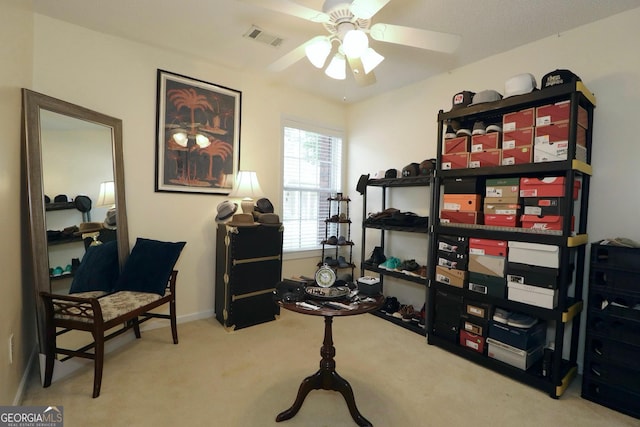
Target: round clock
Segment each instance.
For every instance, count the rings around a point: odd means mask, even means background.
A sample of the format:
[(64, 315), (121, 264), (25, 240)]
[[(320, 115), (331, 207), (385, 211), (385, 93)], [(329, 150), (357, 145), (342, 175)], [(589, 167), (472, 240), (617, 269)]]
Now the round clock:
[(336, 279), (336, 275), (335, 271), (326, 264), (324, 264), (316, 271), (315, 276), (316, 283), (321, 287), (326, 288), (331, 287), (335, 283)]

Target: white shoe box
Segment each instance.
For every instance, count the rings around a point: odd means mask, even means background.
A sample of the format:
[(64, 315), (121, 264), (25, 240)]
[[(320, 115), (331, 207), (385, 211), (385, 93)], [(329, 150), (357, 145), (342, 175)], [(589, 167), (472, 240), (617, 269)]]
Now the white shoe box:
[(513, 262), (552, 268), (559, 268), (559, 246), (515, 241), (508, 241), (508, 261)]
[(487, 338), (488, 348), (488, 356), (523, 370), (526, 370), (541, 358), (543, 353), (543, 344), (537, 347), (529, 350), (522, 350), (511, 346), (491, 338)]
[(514, 301), (550, 309), (556, 308), (558, 301), (558, 290), (550, 289), (524, 284), (513, 282), (507, 282), (507, 290), (508, 299)]

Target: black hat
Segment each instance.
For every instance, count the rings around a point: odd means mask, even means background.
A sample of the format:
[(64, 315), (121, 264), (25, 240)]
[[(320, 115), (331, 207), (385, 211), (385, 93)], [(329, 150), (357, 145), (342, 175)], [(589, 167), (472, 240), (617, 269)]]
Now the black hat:
[(397, 173), (397, 169), (387, 169), (385, 173), (385, 178), (396, 178), (398, 177)]
[(420, 166), (419, 164), (414, 162), (409, 164), (403, 168), (402, 173), (402, 177), (411, 177), (418, 176), (420, 172)]
[(452, 98), (452, 106), (451, 111), (459, 108), (465, 107), (472, 103), (473, 97), (475, 93), (471, 91), (462, 91), (455, 94)]
[(541, 85), (541, 89), (543, 89), (554, 86), (564, 84), (577, 82), (582, 80), (578, 76), (569, 70), (565, 69), (557, 69), (551, 72), (550, 72), (543, 76)]
[(436, 163), (436, 159), (430, 158), (432, 159), (427, 159), (421, 162), (419, 166), (419, 174), (422, 175), (426, 176), (430, 175), (434, 168)]
[(255, 210), (261, 213), (274, 213), (274, 208), (271, 202), (266, 198), (262, 198), (258, 200), (257, 199)]
[(369, 178), (369, 174), (363, 175), (365, 174), (361, 175), (356, 186), (356, 189), (361, 195), (364, 194)]
[(78, 195), (74, 200), (74, 202), (76, 209), (83, 213), (88, 212), (90, 211), (92, 207), (92, 203), (91, 199), (87, 196), (83, 195)]
[(54, 202), (57, 203), (65, 203), (70, 202), (69, 198), (65, 195), (63, 194), (59, 194), (54, 197)]

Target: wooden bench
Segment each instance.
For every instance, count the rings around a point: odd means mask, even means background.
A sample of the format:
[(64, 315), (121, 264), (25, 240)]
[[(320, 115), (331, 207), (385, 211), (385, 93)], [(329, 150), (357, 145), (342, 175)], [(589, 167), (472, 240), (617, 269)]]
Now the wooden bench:
[[(177, 271), (173, 270), (170, 276), (163, 296), (154, 293), (125, 291), (109, 293), (100, 291), (63, 295), (41, 292), (46, 312), (46, 340), (45, 351), (46, 361), (45, 366), (44, 387), (50, 386), (52, 378), (55, 358), (59, 353), (66, 356), (59, 361), (65, 361), (75, 356), (94, 360), (94, 375), (93, 398), (99, 397), (100, 392), (103, 367), (105, 342), (133, 328), (136, 338), (140, 338), (140, 324), (152, 318), (170, 319), (173, 343), (178, 344), (175, 297), (175, 290)], [(74, 330), (90, 332), (94, 342), (76, 350), (57, 347), (57, 336)], [(152, 313), (149, 311), (169, 303), (169, 314)], [(105, 336), (106, 332), (121, 325), (121, 327)]]

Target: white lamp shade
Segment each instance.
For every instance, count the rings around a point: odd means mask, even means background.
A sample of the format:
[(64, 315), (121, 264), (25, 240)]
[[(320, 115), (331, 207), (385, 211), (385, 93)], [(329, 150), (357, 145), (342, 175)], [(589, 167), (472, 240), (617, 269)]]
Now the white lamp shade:
[(239, 171), (233, 190), (229, 195), (229, 197), (243, 198), (241, 204), (243, 213), (249, 213), (253, 212), (254, 205), (253, 200), (257, 198), (263, 197), (263, 193), (257, 178), (256, 172), (252, 171)]
[(115, 205), (115, 190), (113, 181), (101, 182), (100, 186), (98, 199), (96, 205), (98, 207), (109, 206), (111, 207)]
[(375, 51), (373, 48), (369, 47), (361, 57), (363, 68), (366, 74), (367, 74), (380, 64), (384, 59), (384, 57)]
[(305, 53), (310, 62), (317, 68), (322, 68), (324, 65), (329, 54), (331, 50), (331, 43), (328, 37), (324, 36), (318, 36), (313, 39), (310, 42), (305, 48)]
[(336, 53), (332, 59), (329, 65), (326, 69), (325, 74), (330, 77), (338, 80), (342, 80), (346, 79), (346, 61), (344, 55), (340, 54), (341, 53)]
[(345, 35), (342, 44), (343, 50), (346, 56), (350, 58), (359, 58), (367, 49), (369, 44), (367, 35), (361, 30), (349, 30)]

